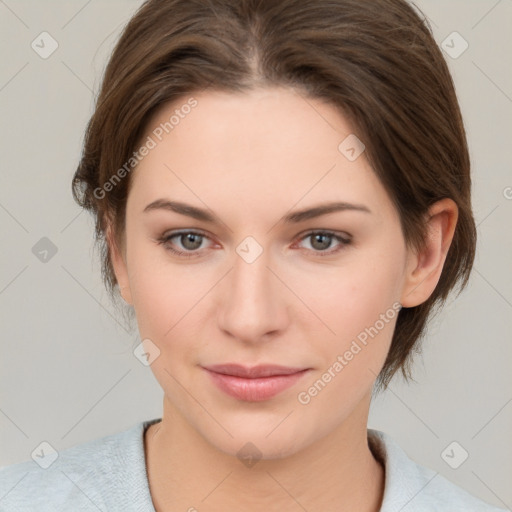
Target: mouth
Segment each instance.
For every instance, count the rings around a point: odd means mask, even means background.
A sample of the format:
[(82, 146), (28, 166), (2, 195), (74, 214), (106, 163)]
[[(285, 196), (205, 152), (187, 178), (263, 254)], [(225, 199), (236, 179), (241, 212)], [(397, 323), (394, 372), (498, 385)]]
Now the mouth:
[(200, 367), (206, 371), (214, 384), (219, 389), (230, 396), (243, 401), (254, 402), (258, 402), (268, 400), (294, 385), (307, 373), (312, 369), (306, 368), (289, 367), (274, 365), (261, 365), (253, 367), (248, 367), (236, 364), (222, 364), (203, 367)]

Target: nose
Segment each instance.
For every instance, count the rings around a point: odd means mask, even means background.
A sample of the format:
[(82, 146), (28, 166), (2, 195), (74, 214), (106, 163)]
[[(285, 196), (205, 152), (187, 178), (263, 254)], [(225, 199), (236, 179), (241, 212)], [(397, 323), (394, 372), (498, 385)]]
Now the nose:
[(241, 342), (253, 344), (271, 340), (286, 329), (289, 322), (289, 311), (285, 287), (268, 267), (273, 268), (265, 251), (254, 261), (249, 263), (235, 253), (233, 267), (226, 277), (219, 302), (218, 317), (219, 328)]

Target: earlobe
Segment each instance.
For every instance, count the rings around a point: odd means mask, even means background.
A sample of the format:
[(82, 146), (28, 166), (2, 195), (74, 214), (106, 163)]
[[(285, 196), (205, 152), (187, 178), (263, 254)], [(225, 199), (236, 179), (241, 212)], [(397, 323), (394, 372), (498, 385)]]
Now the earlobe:
[(458, 217), (458, 209), (456, 203), (449, 198), (445, 198), (431, 206), (428, 213), (428, 229), (424, 247), (419, 252), (415, 252), (411, 249), (408, 255), (406, 274), (401, 300), (402, 307), (414, 307), (426, 301), (434, 291), (440, 278), (449, 248), (452, 242)]
[(109, 222), (106, 233), (106, 240), (109, 248), (109, 252), (116, 279), (119, 286), (121, 296), (127, 304), (132, 304), (131, 290), (130, 290), (128, 274), (126, 264), (117, 243), (110, 224)]

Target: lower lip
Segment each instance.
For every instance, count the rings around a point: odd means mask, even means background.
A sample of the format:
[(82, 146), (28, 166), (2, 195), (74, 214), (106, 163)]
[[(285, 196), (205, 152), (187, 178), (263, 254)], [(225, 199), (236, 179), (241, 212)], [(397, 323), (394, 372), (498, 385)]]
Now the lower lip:
[(272, 398), (292, 386), (309, 371), (305, 370), (289, 375), (279, 375), (261, 378), (245, 378), (222, 374), (206, 370), (216, 386), (227, 394), (240, 400), (254, 402), (264, 401)]

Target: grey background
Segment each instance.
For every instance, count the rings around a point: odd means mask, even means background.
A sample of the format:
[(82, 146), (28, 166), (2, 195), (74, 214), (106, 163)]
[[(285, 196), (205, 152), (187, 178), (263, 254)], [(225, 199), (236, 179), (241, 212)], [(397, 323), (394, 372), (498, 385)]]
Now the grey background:
[[(133, 0), (52, 1), (0, 0), (1, 67), (0, 71), (1, 161), (0, 186), (1, 259), (0, 282), (1, 347), (0, 432), (2, 443), (0, 466), (26, 460), (43, 439), (59, 450), (127, 428), (140, 421), (161, 416), (162, 391), (148, 367), (142, 365), (132, 352), (139, 341), (137, 331), (129, 331), (110, 303), (100, 278), (100, 268), (92, 243), (93, 220), (72, 201), (70, 181), (79, 158), (83, 133), (107, 58), (120, 31), (140, 2)], [(416, 3), (430, 19), (439, 45), (456, 30), (470, 45), (457, 59), (446, 56), (455, 81), (466, 125), (473, 163), (474, 209), (479, 235), (478, 256), (469, 288), (455, 300), (453, 295), (443, 312), (432, 322), (421, 360), (415, 364), (416, 384), (406, 385), (398, 378), (372, 405), (369, 426), (389, 433), (412, 458), (489, 502), (504, 507), (512, 507), (512, 376), (512, 282), (511, 259), (512, 179), (511, 166), (512, 72), (510, 59), (512, 11), (512, 0), (451, 1), (423, 0)], [(42, 59), (30, 46), (42, 31), (48, 31), (60, 46), (48, 59)], [(458, 469), (452, 469), (440, 455), (455, 440), (470, 454)], [(45, 236), (58, 248), (56, 254), (43, 263), (31, 250)]]

